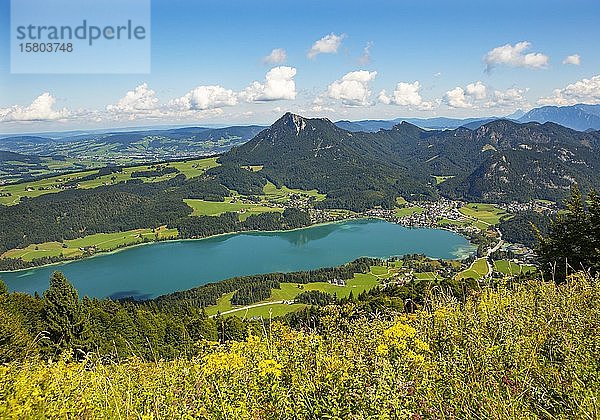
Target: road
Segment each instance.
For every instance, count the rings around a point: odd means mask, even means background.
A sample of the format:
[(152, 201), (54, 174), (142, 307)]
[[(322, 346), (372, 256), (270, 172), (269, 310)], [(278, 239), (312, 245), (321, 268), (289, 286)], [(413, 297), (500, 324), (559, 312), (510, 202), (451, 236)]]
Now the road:
[[(258, 307), (271, 305), (278, 304), (282, 304), (286, 302), (287, 301), (281, 300), (280, 301), (276, 301), (260, 303), (246, 306), (239, 308), (237, 308), (219, 313), (222, 315), (224, 315), (240, 311), (247, 310)], [(216, 316), (217, 315), (211, 315), (210, 318), (212, 318)]]
[(492, 254), (500, 249), (503, 243), (502, 234), (499, 229), (495, 229), (498, 234), (499, 240), (497, 244), (492, 248), (488, 249), (486, 258), (486, 262), (488, 266), (488, 275), (492, 276), (491, 275), (493, 272), (493, 267), (490, 262), (491, 256)]

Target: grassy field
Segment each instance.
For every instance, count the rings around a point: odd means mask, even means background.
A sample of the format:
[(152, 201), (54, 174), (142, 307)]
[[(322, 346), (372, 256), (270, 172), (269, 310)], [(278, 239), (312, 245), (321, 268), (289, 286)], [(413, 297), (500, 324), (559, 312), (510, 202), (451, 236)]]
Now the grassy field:
[(262, 165), (248, 165), (246, 166), (242, 166), (242, 168), (247, 170), (253, 172), (261, 171), (262, 170), (264, 166)]
[(188, 178), (193, 178), (201, 175), (207, 170), (219, 166), (216, 156), (211, 158), (208, 158), (196, 160), (191, 160), (179, 162), (173, 162), (168, 165), (174, 167), (177, 169)]
[[(9, 205), (13, 205), (18, 203), (22, 197), (37, 197), (45, 194), (63, 192), (61, 185), (70, 182), (76, 181), (83, 177), (97, 173), (97, 170), (89, 170), (87, 171), (70, 173), (70, 174), (51, 177), (39, 180), (10, 185), (0, 186), (0, 204)], [(86, 189), (95, 188), (104, 185), (108, 185), (126, 181), (131, 179), (131, 173), (149, 169), (150, 165), (142, 165), (123, 168), (121, 172), (111, 174), (99, 177), (95, 179), (80, 182), (78, 188)], [(218, 165), (215, 158), (206, 158), (186, 161), (165, 163), (160, 165), (174, 167), (187, 177), (192, 178), (200, 175), (209, 169)], [(177, 173), (172, 173), (157, 177), (151, 177), (139, 178), (146, 182), (156, 182), (168, 179), (178, 175)]]
[(414, 214), (420, 214), (424, 212), (425, 211), (422, 207), (416, 206), (409, 206), (411, 207), (396, 208), (395, 211), (395, 216), (398, 217), (403, 217), (408, 216)]
[(489, 273), (489, 268), (485, 258), (476, 259), (468, 269), (457, 274), (457, 279), (464, 279), (471, 278), (478, 279), (482, 278)]
[(533, 266), (529, 265), (520, 265), (516, 263), (506, 260), (498, 260), (494, 262), (494, 270), (503, 274), (508, 275), (515, 275), (529, 273), (534, 271), (537, 269)]
[(415, 277), (420, 280), (433, 280), (437, 278), (437, 277), (436, 273), (432, 272), (416, 272), (418, 273), (414, 273)]
[[(461, 220), (453, 220), (445, 218), (444, 218), (437, 220), (437, 224), (440, 226), (456, 226), (463, 227), (468, 226), (473, 224), (473, 221)], [(487, 227), (487, 225), (484, 226)]]
[(439, 176), (431, 175), (435, 178), (436, 184), (437, 185), (438, 185), (448, 180), (449, 179), (456, 177), (454, 176)]
[[(363, 274), (355, 274), (353, 279), (347, 281), (345, 286), (338, 286), (323, 282), (315, 282), (306, 284), (288, 283), (280, 283), (280, 289), (272, 289), (271, 297), (267, 300), (259, 303), (284, 301), (291, 301), (302, 292), (316, 290), (334, 295), (335, 294), (338, 298), (347, 297), (352, 293), (355, 297), (364, 291), (369, 290), (376, 286), (379, 282), (378, 276), (384, 277), (390, 273), (387, 267), (380, 267), (374, 266), (371, 273)], [(278, 316), (298, 310), (307, 305), (299, 304), (279, 304), (275, 303), (272, 305), (262, 306), (234, 312), (231, 315), (251, 317), (256, 316), (267, 318), (270, 316)], [(231, 304), (231, 299), (234, 293), (232, 292), (222, 296), (217, 302), (217, 304), (206, 308), (207, 315), (214, 315), (218, 312), (222, 312), (229, 311), (237, 308)]]
[(116, 249), (125, 246), (141, 243), (145, 240), (154, 240), (158, 237), (160, 239), (174, 238), (178, 236), (177, 230), (163, 227), (156, 229), (141, 229), (107, 234), (103, 233), (91, 235), (76, 239), (64, 241), (64, 245), (58, 242), (50, 242), (39, 244), (34, 244), (22, 249), (16, 249), (10, 250), (2, 254), (1, 258), (19, 258), (25, 261), (31, 261), (35, 259), (46, 257), (59, 257), (62, 255), (65, 259), (74, 258), (82, 256), (84, 252), (84, 248), (94, 247), (97, 252), (104, 252)]
[(228, 197), (222, 202), (214, 202), (196, 199), (187, 199), (183, 201), (193, 208), (192, 216), (217, 216), (227, 212), (239, 212), (239, 216), (240, 220), (245, 220), (251, 215), (259, 214), (267, 212), (283, 212), (283, 208), (275, 207), (270, 207), (259, 204), (248, 204), (240, 202), (231, 202), (234, 200), (238, 200), (234, 197)]
[(310, 197), (314, 197), (316, 201), (324, 201), (327, 195), (319, 193), (317, 190), (306, 190), (292, 189), (285, 186), (278, 188), (269, 181), (263, 188), (264, 196), (261, 198), (274, 202), (278, 202), (283, 203), (289, 201), (291, 194), (300, 195)]
[(491, 204), (473, 203), (469, 203), (461, 208), (459, 211), (464, 215), (470, 218), (476, 219), (488, 225), (497, 225), (502, 218), (508, 216), (508, 213), (502, 209), (500, 209), (495, 206)]

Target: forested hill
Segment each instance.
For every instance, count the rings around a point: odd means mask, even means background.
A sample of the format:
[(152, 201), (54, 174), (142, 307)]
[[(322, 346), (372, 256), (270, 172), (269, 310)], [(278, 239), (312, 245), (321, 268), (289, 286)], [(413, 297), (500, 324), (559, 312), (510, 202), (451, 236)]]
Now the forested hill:
[[(264, 174), (273, 182), (299, 188), (316, 188), (329, 195), (325, 205), (355, 208), (389, 204), (395, 195), (401, 195), (408, 199), (435, 197), (438, 193), (448, 197), (476, 201), (504, 202), (540, 199), (560, 200), (567, 196), (571, 185), (578, 182), (584, 189), (600, 186), (600, 132), (578, 132), (553, 123), (531, 123), (521, 124), (506, 120), (492, 121), (474, 130), (462, 127), (455, 130), (439, 131), (427, 131), (405, 122), (377, 133), (351, 132), (342, 129), (325, 119), (309, 119), (288, 113), (253, 139), (225, 154), (220, 160), (224, 165), (263, 165)], [(446, 180), (436, 186), (436, 177)]]
[(386, 156), (387, 150), (374, 140), (374, 135), (365, 133), (352, 133), (339, 128), (326, 119), (309, 119), (287, 113), (270, 127), (242, 146), (233, 149), (220, 158), (220, 162), (226, 166), (233, 165), (262, 165), (264, 175), (278, 186), (285, 185), (293, 188), (310, 189), (315, 188), (328, 194), (325, 206), (361, 210), (378, 205), (388, 207), (393, 206), (397, 195), (420, 196), (432, 196), (435, 192), (425, 183), (412, 177), (408, 168), (396, 159), (390, 159)]

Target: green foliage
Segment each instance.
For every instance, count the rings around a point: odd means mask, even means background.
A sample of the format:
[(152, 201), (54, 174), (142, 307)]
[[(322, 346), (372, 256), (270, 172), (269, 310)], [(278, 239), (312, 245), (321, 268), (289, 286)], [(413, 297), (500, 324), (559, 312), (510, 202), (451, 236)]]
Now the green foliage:
[(301, 293), (294, 299), (295, 303), (301, 303), (305, 304), (312, 305), (324, 306), (335, 302), (335, 297), (328, 293), (317, 290), (310, 290)]
[(586, 205), (578, 187), (574, 186), (571, 191), (571, 196), (566, 205), (566, 211), (559, 213), (551, 223), (550, 232), (546, 237), (540, 236), (540, 242), (537, 250), (542, 268), (546, 274), (556, 281), (564, 281), (569, 272), (583, 270), (589, 271), (593, 275), (600, 272), (600, 197), (593, 191), (587, 196), (590, 205)]
[(68, 355), (49, 364), (35, 359), (0, 366), (0, 417), (33, 418), (105, 418), (117, 415), (121, 418), (201, 418), (220, 419), (413, 418), (508, 419), (521, 418), (594, 419), (600, 417), (598, 397), (600, 393), (600, 333), (596, 327), (600, 318), (600, 284), (578, 274), (561, 285), (533, 281), (511, 286), (499, 285), (468, 296), (461, 302), (439, 293), (431, 296), (424, 309), (410, 315), (392, 312), (376, 317), (356, 314), (357, 302), (320, 309), (316, 328), (300, 330), (276, 323), (248, 330), (237, 318), (218, 319), (218, 329), (222, 344), (204, 340), (198, 341), (188, 356), (170, 360), (130, 358), (119, 363), (106, 363), (91, 356), (82, 362), (73, 362)]
[(50, 279), (50, 284), (48, 290), (44, 292), (44, 306), (42, 316), (43, 321), (45, 325), (45, 332), (50, 343), (50, 347), (49, 352), (52, 353), (58, 350), (77, 348), (81, 345), (84, 325), (81, 308), (77, 291), (67, 280), (61, 272), (55, 272)]
[(296, 209), (286, 209), (282, 214), (278, 212), (270, 212), (249, 215), (245, 220), (240, 220), (238, 213), (228, 212), (224, 213), (218, 216), (198, 216), (179, 219), (170, 225), (178, 230), (181, 238), (201, 238), (224, 233), (254, 230), (285, 230), (308, 226), (310, 223), (310, 219), (307, 213)]
[(33, 244), (79, 238), (96, 233), (110, 233), (142, 228), (166, 225), (191, 213), (192, 209), (182, 202), (182, 196), (176, 191), (187, 185), (184, 176), (180, 175), (170, 180), (153, 183), (143, 183), (139, 180), (87, 190), (74, 189), (54, 194), (49, 194), (34, 198), (23, 198), (22, 202), (14, 206), (0, 206), (0, 252)]
[(533, 247), (537, 244), (536, 227), (542, 235), (547, 235), (550, 228), (550, 217), (535, 211), (525, 211), (514, 214), (514, 216), (508, 219), (504, 219), (500, 221), (499, 228), (503, 235), (503, 238), (510, 242), (523, 244), (529, 247)]
[(0, 364), (16, 360), (22, 360), (35, 354), (35, 346), (30, 335), (24, 327), (21, 321), (17, 315), (13, 313), (6, 307), (5, 302), (7, 298), (7, 294), (0, 294)]

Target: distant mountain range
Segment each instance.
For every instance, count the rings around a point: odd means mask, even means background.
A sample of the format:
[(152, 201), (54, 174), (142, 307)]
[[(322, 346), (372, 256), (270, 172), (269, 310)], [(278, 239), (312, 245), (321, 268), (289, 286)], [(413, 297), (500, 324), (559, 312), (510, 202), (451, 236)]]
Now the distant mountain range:
[(399, 118), (391, 120), (372, 120), (350, 121), (342, 120), (335, 123), (338, 127), (349, 131), (356, 132), (362, 131), (365, 132), (376, 132), (382, 129), (388, 130), (392, 128), (396, 125), (405, 122), (412, 124), (425, 129), (441, 130), (448, 129), (455, 129), (462, 126), (467, 126), (471, 128), (476, 128), (488, 122), (498, 119), (497, 117), (481, 118), (474, 118), (458, 119), (442, 117), (436, 117), (427, 119), (419, 118)]
[(564, 126), (570, 128), (581, 131), (592, 130), (600, 130), (600, 105), (592, 105), (578, 104), (578, 105), (558, 107), (554, 106), (547, 106), (533, 109), (518, 119), (521, 122), (529, 122), (533, 121), (542, 123), (547, 122), (553, 122)]
[[(163, 161), (223, 153), (222, 162), (249, 165), (264, 165), (263, 173), (275, 184), (308, 189), (316, 188), (327, 193), (330, 205), (357, 209), (380, 205), (389, 206), (398, 194), (410, 198), (444, 196), (482, 201), (528, 200), (533, 198), (562, 199), (567, 193), (570, 185), (576, 181), (584, 187), (600, 187), (600, 151), (598, 146), (600, 125), (600, 105), (578, 105), (567, 107), (544, 107), (511, 115), (515, 120), (491, 118), (452, 119), (448, 118), (345, 121), (333, 123), (326, 119), (309, 119), (288, 113), (270, 127), (240, 126), (221, 128), (194, 127), (123, 132), (78, 134), (59, 138), (32, 136), (16, 136), (0, 139), (0, 150), (10, 151), (0, 155), (0, 182), (107, 165), (129, 165), (141, 162)], [(564, 124), (577, 127), (579, 131), (569, 128)], [(445, 181), (436, 185), (436, 179)]]
[[(222, 153), (237, 145), (242, 144), (252, 138), (264, 128), (260, 126), (235, 126), (222, 128), (194, 127), (116, 132), (72, 133), (66, 136), (49, 137), (25, 135), (0, 138), (0, 151), (7, 151), (18, 154), (13, 159), (0, 162), (0, 180), (13, 181), (37, 176), (109, 165), (127, 165), (136, 163), (162, 161)], [(34, 165), (29, 161), (35, 157), (39, 157)]]
[(337, 126), (346, 130), (356, 132), (360, 131), (369, 132), (375, 132), (381, 129), (387, 130), (404, 121), (425, 129), (441, 130), (446, 129), (455, 129), (459, 127), (466, 127), (472, 129), (476, 129), (489, 122), (500, 119), (506, 119), (521, 122), (553, 122), (578, 131), (595, 130), (600, 130), (600, 105), (592, 105), (578, 104), (578, 105), (558, 107), (550, 106), (535, 108), (526, 113), (522, 109), (504, 117), (488, 117), (459, 119), (439, 117), (425, 119), (417, 118), (398, 118), (391, 120), (372, 120), (350, 121), (343, 120), (336, 122)]
[(289, 113), (253, 139), (223, 155), (219, 161), (224, 165), (263, 165), (262, 173), (275, 184), (304, 189), (316, 188), (327, 194), (326, 206), (350, 208), (358, 210), (380, 205), (387, 207), (392, 206), (396, 196), (401, 195), (408, 199), (443, 196), (474, 201), (503, 202), (543, 199), (558, 200), (564, 198), (574, 182), (580, 183), (583, 188), (600, 187), (600, 132), (580, 132), (552, 123), (519, 123), (507, 120), (490, 121), (474, 129), (462, 127), (452, 130), (425, 130), (407, 122), (373, 133), (348, 131), (325, 119), (309, 119)]
[(13, 136), (0, 139), (0, 150), (5, 150), (32, 155), (58, 155), (88, 159), (109, 159), (127, 157), (149, 158), (150, 159), (220, 153), (227, 150), (234, 145), (245, 142), (253, 137), (265, 127), (259, 126), (235, 126), (222, 128), (190, 127), (161, 130), (150, 130), (81, 134), (57, 138), (34, 136)]

